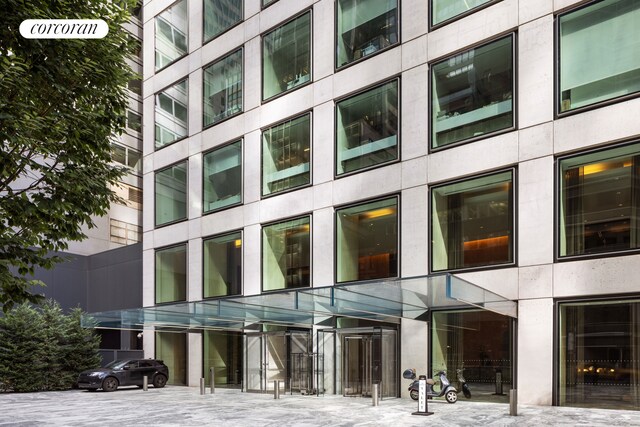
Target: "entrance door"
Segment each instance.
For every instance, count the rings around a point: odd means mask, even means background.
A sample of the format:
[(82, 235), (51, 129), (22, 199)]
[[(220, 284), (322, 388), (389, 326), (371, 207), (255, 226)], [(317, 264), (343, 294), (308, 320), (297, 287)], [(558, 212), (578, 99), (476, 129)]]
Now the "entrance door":
[(381, 362), (380, 335), (372, 335), (345, 336), (343, 349), (344, 359), (344, 396), (371, 396), (373, 383), (380, 383)]

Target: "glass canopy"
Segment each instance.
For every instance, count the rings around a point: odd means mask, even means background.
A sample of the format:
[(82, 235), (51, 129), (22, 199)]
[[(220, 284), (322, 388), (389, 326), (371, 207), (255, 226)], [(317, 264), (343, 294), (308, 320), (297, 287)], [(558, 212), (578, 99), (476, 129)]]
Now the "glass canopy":
[(426, 321), (430, 309), (473, 307), (489, 310), (506, 316), (517, 317), (517, 303), (450, 274), (372, 281), (325, 287), (300, 289), (249, 296), (238, 296), (192, 302), (184, 302), (150, 307), (93, 313), (82, 317), (82, 326), (115, 329), (139, 329), (151, 327), (179, 328), (184, 330), (205, 329), (250, 329), (254, 326), (264, 324), (307, 327), (325, 324), (335, 316), (391, 322), (404, 318)]

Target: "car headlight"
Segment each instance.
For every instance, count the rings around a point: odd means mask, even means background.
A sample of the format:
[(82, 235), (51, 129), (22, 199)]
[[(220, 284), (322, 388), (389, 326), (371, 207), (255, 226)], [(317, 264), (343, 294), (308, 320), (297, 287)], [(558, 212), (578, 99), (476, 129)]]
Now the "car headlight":
[(91, 377), (95, 377), (97, 378), (102, 376), (102, 373), (98, 372), (93, 372), (95, 373), (91, 373), (87, 376)]

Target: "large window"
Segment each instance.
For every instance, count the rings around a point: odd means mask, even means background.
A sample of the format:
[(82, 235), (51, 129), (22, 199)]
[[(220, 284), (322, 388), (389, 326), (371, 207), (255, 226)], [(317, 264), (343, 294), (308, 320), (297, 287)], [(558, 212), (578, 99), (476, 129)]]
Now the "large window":
[(311, 11), (291, 21), (263, 36), (263, 57), (262, 66), (263, 100), (265, 100), (309, 82), (311, 78)]
[(267, 195), (309, 184), (311, 177), (310, 171), (311, 125), (311, 114), (305, 115), (285, 122), (265, 130), (262, 139), (262, 196)]
[(398, 159), (398, 79), (383, 85), (343, 100), (336, 104), (336, 139), (337, 143), (336, 168), (336, 174), (339, 175), (392, 161)]
[(203, 157), (204, 169), (203, 180), (203, 210), (205, 213), (242, 203), (242, 141), (237, 141), (207, 153)]
[(337, 252), (336, 267), (337, 271), (336, 278), (337, 282), (342, 282), (393, 277), (397, 277), (398, 273), (398, 200), (396, 196), (391, 198), (336, 210), (336, 238)]
[(262, 244), (262, 291), (268, 291), (304, 287), (310, 286), (311, 280), (310, 265), (311, 261), (310, 254), (310, 216), (274, 224), (263, 227)]
[(165, 303), (186, 300), (186, 291), (187, 275), (186, 271), (187, 249), (187, 245), (183, 244), (175, 247), (157, 250), (155, 254), (155, 303)]
[(172, 385), (187, 385), (187, 334), (183, 332), (174, 331), (176, 332), (156, 332), (155, 337), (155, 357), (163, 361), (168, 368), (169, 372), (169, 376), (167, 384)]
[(568, 406), (636, 410), (640, 407), (640, 300), (630, 300), (559, 303), (559, 341), (558, 404)]
[(242, 21), (243, 15), (243, 0), (204, 0), (204, 42), (211, 40), (229, 29), (238, 23)]
[(142, 156), (140, 152), (129, 147), (115, 143), (111, 144), (112, 155), (111, 159), (115, 162), (127, 166), (131, 169), (131, 172), (139, 176), (142, 172), (141, 161)]
[(181, 220), (186, 219), (187, 215), (187, 163), (183, 162), (158, 171), (155, 173), (155, 222), (157, 226)]
[(233, 233), (204, 240), (204, 291), (203, 293), (205, 298), (235, 295), (242, 294), (242, 237), (240, 232)]
[(559, 205), (559, 256), (576, 256), (637, 249), (640, 247), (640, 225), (639, 221), (640, 195), (640, 144), (634, 144), (559, 160), (559, 180), (560, 184)]
[(243, 99), (242, 95), (243, 85), (242, 49), (241, 49), (209, 66), (204, 69), (204, 126), (206, 127), (241, 112)]
[(558, 18), (559, 32), (559, 86), (560, 90), (559, 113), (571, 111), (579, 108), (631, 94), (640, 92), (640, 25), (640, 3), (636, 0), (606, 0), (593, 3), (586, 7), (562, 15)]
[(188, 28), (187, 5), (187, 0), (182, 0), (171, 7), (167, 9), (155, 18), (155, 67), (156, 71), (161, 69), (172, 63), (176, 60), (187, 54), (188, 48)]
[(155, 148), (158, 149), (184, 138), (187, 136), (188, 112), (188, 95), (187, 90), (188, 84), (188, 80), (186, 79), (160, 92), (155, 95)]
[(232, 388), (239, 388), (242, 386), (243, 372), (243, 341), (244, 337), (243, 333), (231, 331), (204, 331), (204, 373), (206, 384), (210, 386), (210, 369), (214, 369), (214, 377), (215, 387)]
[(464, 52), (431, 65), (432, 72), (431, 147), (435, 149), (451, 144), (485, 136), (492, 133), (514, 127), (514, 75), (513, 34), (490, 43)]
[(336, 65), (340, 67), (398, 43), (398, 0), (337, 0), (337, 7), (337, 56)]
[(432, 188), (431, 193), (431, 243), (432, 271), (459, 269), (514, 263), (514, 241), (513, 170)]
[(433, 26), (437, 25), (461, 15), (465, 14), (479, 7), (496, 1), (497, 0), (431, 0), (431, 25)]

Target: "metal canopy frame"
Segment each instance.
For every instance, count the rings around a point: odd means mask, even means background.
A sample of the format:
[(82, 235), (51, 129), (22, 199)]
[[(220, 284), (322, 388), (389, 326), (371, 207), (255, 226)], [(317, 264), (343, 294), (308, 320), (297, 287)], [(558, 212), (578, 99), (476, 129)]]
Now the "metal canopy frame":
[(263, 324), (305, 327), (325, 324), (335, 316), (397, 323), (402, 318), (426, 321), (429, 310), (447, 308), (459, 308), (469, 306), (489, 310), (512, 318), (517, 318), (517, 303), (451, 274), (441, 274), (408, 278), (381, 280), (314, 288), (296, 289), (250, 296), (235, 296), (192, 302), (182, 302), (149, 307), (92, 313), (82, 317), (82, 326), (95, 328), (140, 330), (153, 327), (177, 330), (252, 330)]

